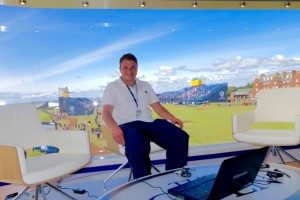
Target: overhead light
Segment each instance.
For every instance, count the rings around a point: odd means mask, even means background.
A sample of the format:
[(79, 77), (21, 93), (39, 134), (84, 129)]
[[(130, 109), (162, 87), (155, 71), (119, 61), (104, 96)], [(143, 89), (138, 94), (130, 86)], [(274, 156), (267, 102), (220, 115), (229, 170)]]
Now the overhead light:
[(244, 8), (246, 6), (246, 2), (241, 2), (240, 5), (241, 8)]
[(145, 7), (146, 5), (145, 1), (140, 1), (140, 5), (139, 3), (140, 7)]
[(288, 8), (291, 6), (290, 2), (285, 2), (284, 5), (287, 9)]
[(82, 4), (83, 7), (88, 7), (89, 6), (89, 2), (87, 1), (83, 1)]
[(27, 1), (25, 0), (19, 0), (19, 4), (22, 5), (26, 5), (27, 3)]
[(198, 4), (195, 0), (193, 3), (192, 1), (192, 7), (195, 8), (199, 5)]

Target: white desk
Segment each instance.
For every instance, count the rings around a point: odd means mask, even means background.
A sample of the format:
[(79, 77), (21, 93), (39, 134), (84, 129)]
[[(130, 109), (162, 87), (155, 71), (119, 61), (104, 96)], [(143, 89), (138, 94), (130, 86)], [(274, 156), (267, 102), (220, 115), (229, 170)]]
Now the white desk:
[[(192, 176), (188, 178), (183, 177), (174, 173), (175, 171), (173, 170), (150, 176), (133, 181), (123, 185), (113, 190), (102, 196), (99, 200), (164, 200), (177, 199), (173, 196), (170, 196), (167, 192), (168, 189), (187, 182), (187, 181), (202, 177), (202, 176), (214, 173), (216, 174), (220, 166), (220, 165), (212, 164), (214, 165), (205, 165), (190, 167), (189, 170), (192, 174)], [(265, 170), (271, 170), (278, 169), (291, 177), (285, 175), (277, 180), (282, 183), (259, 183), (259, 181), (268, 179), (265, 172), (259, 172), (259, 173), (254, 184), (239, 192), (245, 193), (256, 190), (255, 192), (239, 197), (237, 195), (233, 194), (225, 198), (227, 200), (232, 199), (247, 200), (251, 199), (270, 200), (281, 200), (285, 199), (292, 200), (300, 199), (300, 168), (298, 168), (286, 165), (276, 164), (270, 164), (270, 168)]]

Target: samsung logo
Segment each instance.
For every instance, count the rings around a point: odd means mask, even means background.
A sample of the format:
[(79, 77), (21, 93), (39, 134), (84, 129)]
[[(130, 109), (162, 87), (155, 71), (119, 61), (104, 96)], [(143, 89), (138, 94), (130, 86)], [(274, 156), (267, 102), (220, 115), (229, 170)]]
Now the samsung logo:
[(234, 180), (241, 177), (242, 176), (244, 176), (248, 174), (248, 171), (244, 171), (246, 172), (243, 172), (234, 176), (233, 175), (233, 180)]

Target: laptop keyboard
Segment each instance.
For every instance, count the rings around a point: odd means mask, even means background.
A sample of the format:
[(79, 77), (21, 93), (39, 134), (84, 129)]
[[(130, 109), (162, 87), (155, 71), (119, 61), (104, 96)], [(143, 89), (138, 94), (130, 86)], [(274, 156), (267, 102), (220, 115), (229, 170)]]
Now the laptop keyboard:
[(192, 197), (196, 199), (207, 199), (210, 193), (212, 187), (214, 183), (215, 179), (213, 179), (199, 185), (196, 185), (184, 191), (182, 191), (182, 195), (183, 194), (187, 196)]

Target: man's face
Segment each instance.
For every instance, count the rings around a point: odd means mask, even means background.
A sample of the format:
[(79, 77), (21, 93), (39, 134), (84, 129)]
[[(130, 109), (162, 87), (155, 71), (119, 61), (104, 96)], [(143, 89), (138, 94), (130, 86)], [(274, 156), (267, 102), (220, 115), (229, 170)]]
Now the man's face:
[(134, 81), (136, 77), (137, 73), (137, 65), (134, 61), (130, 60), (126, 60), (126, 59), (122, 61), (120, 65), (120, 72), (123, 80), (126, 81)]

